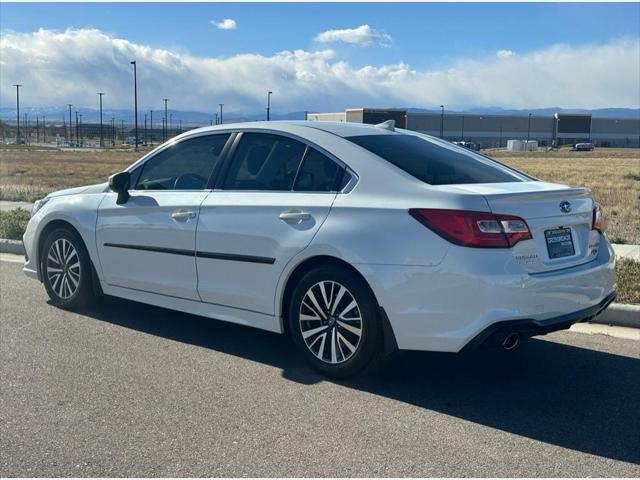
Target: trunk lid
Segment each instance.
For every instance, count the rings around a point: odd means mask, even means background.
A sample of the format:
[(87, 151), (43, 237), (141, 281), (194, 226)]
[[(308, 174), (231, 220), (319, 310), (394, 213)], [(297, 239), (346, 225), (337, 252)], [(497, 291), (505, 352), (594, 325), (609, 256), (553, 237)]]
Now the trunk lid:
[(457, 191), (484, 196), (492, 213), (514, 215), (525, 220), (529, 226), (533, 239), (519, 242), (511, 250), (516, 260), (530, 273), (541, 273), (575, 266), (595, 259), (598, 250), (600, 235), (591, 229), (594, 204), (590, 189), (581, 187), (575, 188), (546, 182), (533, 181), (507, 183), (455, 185)]

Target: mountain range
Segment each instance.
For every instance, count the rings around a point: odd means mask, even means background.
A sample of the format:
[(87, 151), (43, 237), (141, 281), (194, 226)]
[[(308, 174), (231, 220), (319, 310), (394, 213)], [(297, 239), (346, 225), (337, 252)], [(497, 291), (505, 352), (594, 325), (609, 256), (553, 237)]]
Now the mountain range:
[[(608, 118), (640, 119), (640, 109), (624, 108), (609, 108), (588, 110), (582, 109), (568, 109), (557, 107), (530, 109), (505, 109), (498, 107), (479, 107), (462, 110), (446, 110), (446, 113), (500, 115), (525, 115), (529, 114), (549, 116), (555, 113), (574, 113), (591, 114), (595, 117)], [(177, 128), (181, 120), (184, 127), (207, 125), (214, 122), (215, 113), (211, 112), (173, 110), (169, 108), (168, 112), (172, 128)], [(69, 122), (69, 109), (65, 106), (58, 107), (24, 107), (20, 110), (22, 122), (25, 113), (33, 123), (36, 117), (42, 120), (43, 115), (47, 122)], [(130, 109), (103, 109), (103, 123), (109, 123), (113, 117), (116, 123), (124, 122), (129, 124), (134, 122), (134, 111)], [(253, 113), (223, 112), (223, 119), (224, 123), (240, 121), (256, 121), (265, 119), (265, 113)], [(75, 122), (75, 112), (82, 116), (82, 121), (86, 123), (94, 123), (99, 121), (99, 110), (88, 108), (72, 109), (72, 123)], [(300, 120), (305, 118), (305, 111), (296, 111), (282, 114), (271, 113), (271, 120)], [(16, 108), (2, 107), (0, 111), (0, 120), (12, 122), (16, 121)], [(415, 113), (441, 113), (439, 108), (431, 109), (399, 107)], [(153, 122), (156, 127), (161, 127), (164, 111), (156, 109), (153, 113)], [(143, 125), (145, 113), (150, 124), (152, 114), (148, 111), (138, 110), (138, 123)]]

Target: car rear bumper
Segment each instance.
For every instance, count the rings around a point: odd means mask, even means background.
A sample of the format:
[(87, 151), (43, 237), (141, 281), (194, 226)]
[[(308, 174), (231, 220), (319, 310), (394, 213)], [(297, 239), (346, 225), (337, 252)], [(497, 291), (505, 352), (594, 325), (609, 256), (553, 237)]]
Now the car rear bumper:
[(616, 296), (614, 253), (608, 242), (603, 241), (597, 257), (593, 260), (578, 266), (541, 274), (527, 274), (508, 251), (499, 249), (481, 251), (462, 247), (454, 255), (448, 254), (439, 266), (355, 265), (369, 283), (380, 305), (386, 313), (399, 349), (457, 352), (474, 346), (478, 337), (491, 328), (499, 329), (510, 323), (530, 326), (522, 332), (537, 335), (568, 327), (572, 323), (589, 318), (607, 306)]
[(598, 315), (608, 307), (615, 299), (617, 295), (617, 291), (615, 291), (603, 299), (600, 303), (576, 312), (544, 320), (524, 319), (500, 321), (491, 325), (477, 335), (469, 342), (464, 346), (462, 350), (470, 350), (487, 345), (492, 345), (496, 343), (495, 339), (499, 337), (503, 334), (516, 333), (522, 337), (528, 337), (547, 334), (556, 331), (570, 328), (573, 324), (584, 321), (588, 321)]

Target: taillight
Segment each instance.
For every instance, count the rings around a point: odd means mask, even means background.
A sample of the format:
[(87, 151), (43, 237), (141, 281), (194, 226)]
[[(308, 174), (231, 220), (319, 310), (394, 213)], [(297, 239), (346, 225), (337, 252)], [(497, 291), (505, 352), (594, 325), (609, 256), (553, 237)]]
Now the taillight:
[(604, 214), (599, 204), (596, 203), (593, 210), (592, 217), (592, 229), (601, 232), (599, 233), (604, 233), (606, 228), (607, 224)]
[(521, 218), (514, 216), (472, 211), (432, 209), (410, 209), (409, 213), (417, 220), (442, 237), (455, 244), (464, 246), (482, 248), (507, 248), (512, 247), (520, 241), (533, 238), (526, 222)]

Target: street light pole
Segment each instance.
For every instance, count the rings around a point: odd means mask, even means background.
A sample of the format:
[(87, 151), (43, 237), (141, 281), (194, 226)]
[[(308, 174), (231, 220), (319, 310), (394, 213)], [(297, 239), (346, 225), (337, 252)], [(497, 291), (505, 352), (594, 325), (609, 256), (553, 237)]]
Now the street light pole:
[(218, 105), (220, 106), (219, 123), (220, 124), (224, 123), (223, 122), (223, 116), (222, 118), (223, 105), (225, 104), (221, 103)]
[(272, 95), (272, 91), (268, 91), (268, 95), (267, 112), (267, 121), (271, 120), (270, 119), (270, 96)]
[(70, 147), (72, 143), (73, 128), (72, 130), (72, 116), (71, 112), (72, 104), (68, 104), (69, 110), (69, 134), (68, 143)]
[(19, 95), (19, 88), (24, 85), (20, 84), (13, 84), (16, 88), (16, 95), (17, 117), (17, 129), (16, 140), (16, 144), (20, 144), (20, 113), (19, 106), (20, 108)]
[(104, 94), (103, 92), (98, 92), (99, 97), (100, 117), (100, 147), (104, 147), (103, 132), (103, 121), (102, 98)]
[(135, 131), (135, 151), (138, 151), (138, 123), (137, 100), (137, 68), (136, 61), (129, 62), (133, 65), (134, 71), (134, 109)]
[(165, 119), (163, 123), (163, 141), (166, 141), (167, 139), (167, 127), (166, 129), (168, 115), (167, 114), (167, 106), (168, 98), (164, 98), (163, 101), (164, 101), (165, 111)]
[(444, 126), (444, 105), (440, 105), (441, 111), (440, 132), (440, 136), (441, 140), (443, 138)]

